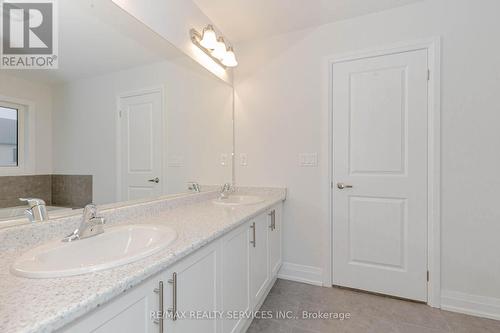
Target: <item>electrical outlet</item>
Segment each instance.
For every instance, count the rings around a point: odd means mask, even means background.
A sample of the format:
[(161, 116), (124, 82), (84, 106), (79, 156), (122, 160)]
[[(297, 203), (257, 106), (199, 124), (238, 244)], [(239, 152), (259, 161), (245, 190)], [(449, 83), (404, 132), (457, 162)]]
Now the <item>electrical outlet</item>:
[(184, 165), (184, 156), (180, 155), (171, 155), (168, 159), (167, 163), (168, 167), (183, 167)]
[(220, 164), (223, 166), (227, 166), (228, 160), (228, 155), (226, 153), (222, 153), (220, 159)]
[(248, 158), (247, 154), (243, 153), (241, 153), (240, 156), (240, 165), (243, 166), (247, 166), (248, 164)]

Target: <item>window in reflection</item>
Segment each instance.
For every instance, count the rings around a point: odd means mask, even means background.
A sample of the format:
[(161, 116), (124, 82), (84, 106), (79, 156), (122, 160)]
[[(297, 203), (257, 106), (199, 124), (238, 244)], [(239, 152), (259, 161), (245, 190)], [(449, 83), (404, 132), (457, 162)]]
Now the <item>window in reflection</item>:
[(0, 101), (0, 167), (7, 167), (18, 166), (18, 109), (11, 107), (3, 106)]

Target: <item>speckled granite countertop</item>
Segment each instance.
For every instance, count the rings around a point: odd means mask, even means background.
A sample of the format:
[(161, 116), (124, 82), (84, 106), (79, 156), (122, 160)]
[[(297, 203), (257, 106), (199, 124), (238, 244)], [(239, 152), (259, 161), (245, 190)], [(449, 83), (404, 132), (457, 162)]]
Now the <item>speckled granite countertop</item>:
[(237, 191), (258, 194), (266, 199), (263, 203), (245, 206), (227, 207), (213, 204), (212, 200), (217, 194), (213, 192), (161, 200), (124, 207), (105, 209), (102, 213), (111, 225), (136, 223), (163, 224), (174, 228), (178, 234), (177, 240), (168, 248), (142, 260), (112, 269), (73, 277), (44, 279), (28, 279), (15, 276), (10, 273), (10, 266), (20, 254), (32, 247), (54, 238), (61, 238), (75, 227), (79, 223), (80, 215), (47, 222), (42, 226), (29, 225), (10, 229), (0, 230), (0, 250), (2, 254), (0, 260), (0, 332), (52, 332), (71, 322), (163, 270), (203, 246), (285, 199), (286, 189), (254, 188), (242, 188)]

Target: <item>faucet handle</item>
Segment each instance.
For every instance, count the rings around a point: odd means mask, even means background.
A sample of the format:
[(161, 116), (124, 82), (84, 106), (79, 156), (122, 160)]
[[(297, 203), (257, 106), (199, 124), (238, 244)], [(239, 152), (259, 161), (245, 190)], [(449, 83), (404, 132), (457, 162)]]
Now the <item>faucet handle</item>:
[(104, 232), (103, 226), (106, 222), (105, 217), (97, 217), (97, 206), (91, 203), (84, 207), (83, 216), (82, 220), (79, 227), (74, 232), (67, 236), (61, 241), (66, 242), (70, 242), (93, 236), (100, 234)]
[(88, 204), (84, 207), (83, 218), (84, 221), (89, 221), (89, 220), (97, 217), (97, 208), (95, 204), (91, 203), (92, 204)]
[(19, 200), (28, 204), (29, 208), (25, 211), (25, 215), (28, 219), (31, 222), (48, 220), (49, 218), (47, 211), (46, 204), (44, 200), (37, 198), (19, 198)]
[(193, 181), (189, 181), (191, 182), (188, 182), (188, 190), (191, 191), (196, 192), (200, 192), (201, 190), (199, 183)]
[(31, 207), (33, 207), (41, 205), (46, 205), (45, 201), (41, 199), (37, 198), (19, 198), (20, 201), (25, 202)]
[(35, 219), (32, 209), (30, 208), (31, 209), (26, 209), (24, 212), (25, 215), (28, 219), (30, 223), (33, 223)]
[(103, 217), (93, 217), (95, 218), (91, 218), (88, 222), (91, 227), (97, 226), (101, 226), (105, 224), (106, 223), (106, 219)]

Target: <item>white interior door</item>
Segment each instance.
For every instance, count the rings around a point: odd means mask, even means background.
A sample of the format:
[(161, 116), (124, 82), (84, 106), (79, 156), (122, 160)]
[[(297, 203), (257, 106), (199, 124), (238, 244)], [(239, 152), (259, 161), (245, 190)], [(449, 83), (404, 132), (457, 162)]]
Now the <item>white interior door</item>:
[(428, 70), (426, 49), (409, 52), (368, 58), (334, 64), (332, 69), (333, 145), (334, 188), (333, 197), (334, 284), (421, 301), (427, 301), (427, 100)]
[(162, 97), (160, 92), (149, 92), (120, 98), (121, 122), (121, 190), (122, 200), (131, 200), (158, 196), (162, 195), (162, 149), (163, 145), (162, 124)]

